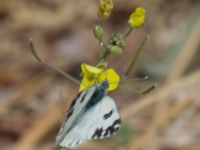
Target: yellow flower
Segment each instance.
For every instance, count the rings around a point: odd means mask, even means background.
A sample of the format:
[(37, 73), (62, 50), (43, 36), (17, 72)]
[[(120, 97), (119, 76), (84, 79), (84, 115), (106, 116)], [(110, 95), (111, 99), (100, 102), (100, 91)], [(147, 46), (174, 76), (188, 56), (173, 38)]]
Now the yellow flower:
[(112, 0), (100, 0), (98, 14), (101, 19), (105, 19), (105, 18), (109, 17), (112, 12), (113, 8), (113, 4)]
[(108, 80), (109, 84), (108, 91), (112, 91), (116, 89), (118, 86), (120, 78), (118, 74), (116, 73), (114, 69), (107, 69), (107, 70), (101, 73), (98, 80), (101, 81)]
[(83, 80), (82, 78), (81, 84), (79, 90), (79, 92), (85, 90), (91, 86), (101, 82), (105, 80), (108, 80), (109, 84), (108, 91), (110, 91), (115, 90), (118, 86), (118, 85), (120, 78), (118, 74), (116, 73), (114, 69), (108, 69), (104, 71), (104, 68), (102, 68), (91, 66), (86, 64), (82, 64), (81, 67), (83, 75)]
[(140, 7), (136, 8), (136, 9), (131, 15), (128, 22), (131, 27), (131, 28), (135, 29), (133, 28), (139, 28), (143, 25), (145, 17), (145, 9), (143, 7)]

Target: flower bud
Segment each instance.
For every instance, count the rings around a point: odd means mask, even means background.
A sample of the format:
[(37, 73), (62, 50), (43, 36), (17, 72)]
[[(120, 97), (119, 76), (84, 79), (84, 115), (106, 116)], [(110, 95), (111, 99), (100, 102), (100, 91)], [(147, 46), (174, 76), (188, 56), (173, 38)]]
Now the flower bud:
[(113, 8), (113, 4), (112, 0), (100, 0), (99, 6), (98, 15), (101, 19), (104, 19), (110, 16), (112, 12)]
[(123, 53), (124, 45), (124, 40), (120, 34), (113, 34), (110, 40), (109, 41), (108, 48), (109, 52), (115, 54), (119, 55)]
[(137, 7), (139, 8), (135, 8), (137, 9), (131, 14), (128, 22), (130, 26), (133, 30), (135, 27), (136, 29), (141, 27), (143, 25), (145, 17), (145, 9), (142, 7)]
[(102, 40), (104, 30), (103, 30), (102, 26), (98, 25), (96, 25), (93, 27), (93, 31), (95, 38), (100, 40), (101, 38)]
[(123, 53), (123, 49), (121, 47), (112, 45), (112, 46), (109, 47), (109, 51), (113, 54), (119, 55)]

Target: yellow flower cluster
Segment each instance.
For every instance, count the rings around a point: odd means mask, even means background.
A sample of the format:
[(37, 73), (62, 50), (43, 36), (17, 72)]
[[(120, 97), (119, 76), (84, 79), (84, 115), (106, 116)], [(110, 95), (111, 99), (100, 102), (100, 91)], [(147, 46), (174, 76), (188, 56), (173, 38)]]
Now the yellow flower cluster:
[(114, 69), (110, 69), (104, 70), (104, 68), (95, 67), (90, 65), (84, 64), (83, 65), (82, 63), (81, 68), (83, 74), (83, 78), (81, 82), (80, 89), (79, 87), (79, 92), (80, 92), (87, 89), (91, 86), (101, 82), (105, 80), (108, 80), (109, 84), (108, 91), (110, 91), (115, 90), (118, 86), (120, 78), (118, 74), (116, 73)]
[(128, 22), (132, 29), (137, 28), (139, 28), (143, 25), (145, 17), (145, 9), (143, 7), (140, 7), (136, 8), (136, 9), (131, 15)]
[(98, 14), (101, 19), (105, 19), (105, 18), (109, 17), (112, 12), (113, 8), (113, 4), (112, 0), (100, 0), (99, 8), (98, 13)]

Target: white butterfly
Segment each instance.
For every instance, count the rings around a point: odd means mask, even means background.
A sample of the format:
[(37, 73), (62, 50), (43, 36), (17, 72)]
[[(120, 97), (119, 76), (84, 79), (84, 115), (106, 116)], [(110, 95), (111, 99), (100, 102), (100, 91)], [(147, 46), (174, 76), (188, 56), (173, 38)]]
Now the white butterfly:
[(56, 138), (56, 142), (59, 146), (68, 148), (72, 148), (77, 145), (85, 142), (91, 139), (101, 139), (107, 137), (116, 133), (119, 129), (121, 125), (121, 121), (116, 105), (114, 101), (111, 97), (107, 95), (107, 91), (109, 84), (107, 80), (93, 86), (84, 91), (80, 92), (77, 96), (73, 101), (70, 106), (67, 114), (66, 119), (59, 132)]

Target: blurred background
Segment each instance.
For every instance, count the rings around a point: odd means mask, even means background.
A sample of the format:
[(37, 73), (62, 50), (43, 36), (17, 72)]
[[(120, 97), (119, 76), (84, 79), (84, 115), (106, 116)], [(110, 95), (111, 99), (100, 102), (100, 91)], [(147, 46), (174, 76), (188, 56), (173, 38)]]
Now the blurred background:
[[(88, 142), (76, 148), (78, 150), (109, 150), (113, 149), (120, 150), (200, 150), (200, 38), (200, 0), (126, 0), (120, 1), (114, 0), (114, 10), (110, 18), (105, 22), (106, 32), (105, 36), (108, 38), (111, 33), (116, 32), (124, 33), (128, 30), (128, 26), (127, 22), (130, 14), (139, 6), (143, 6), (146, 10), (146, 18), (144, 26), (140, 30), (136, 30), (126, 39), (126, 47), (123, 55), (110, 57), (108, 61), (110, 67), (115, 68), (122, 77), (131, 60), (132, 56), (146, 35), (150, 37), (147, 42), (141, 55), (129, 76), (123, 77), (124, 80), (128, 79), (132, 79), (149, 75), (149, 80), (130, 82), (126, 82), (117, 90), (109, 94), (114, 98), (122, 116), (123, 126), (119, 133), (115, 136), (108, 139)], [(37, 51), (41, 58), (45, 59), (47, 63), (51, 64), (67, 72), (80, 80), (80, 64), (85, 63), (93, 65), (97, 64), (99, 55), (98, 42), (93, 36), (92, 29), (93, 25), (98, 23), (97, 14), (99, 0), (0, 0), (0, 150), (55, 150), (55, 137), (63, 120), (68, 106), (77, 93), (79, 87), (58, 73), (45, 66), (38, 63), (34, 58), (30, 51), (28, 38), (32, 37)], [(144, 89), (155, 83), (159, 84), (154, 91), (145, 95), (140, 95), (133, 92), (133, 89)]]

